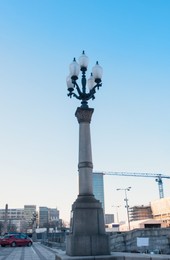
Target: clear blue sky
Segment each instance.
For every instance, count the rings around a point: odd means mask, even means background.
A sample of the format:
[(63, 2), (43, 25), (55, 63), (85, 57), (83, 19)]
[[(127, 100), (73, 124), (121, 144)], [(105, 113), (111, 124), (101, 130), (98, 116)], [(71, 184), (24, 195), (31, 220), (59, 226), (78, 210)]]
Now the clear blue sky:
[[(90, 101), (89, 105), (95, 109), (91, 125), (91, 130), (94, 170), (105, 171), (148, 172), (170, 175), (170, 22), (170, 0), (88, 0), (84, 1), (72, 0), (26, 0), (0, 0), (0, 175), (1, 181), (0, 194), (0, 208), (4, 207), (7, 202), (10, 208), (15, 207), (21, 207), (25, 204), (34, 204), (41, 206), (58, 207), (62, 219), (69, 220), (71, 206), (78, 194), (78, 176), (77, 172), (78, 154), (78, 124), (74, 115), (76, 109), (80, 101), (67, 98), (66, 77), (68, 73), (68, 66), (74, 57), (78, 57), (84, 49), (90, 60), (89, 75), (97, 59), (104, 69), (103, 82), (103, 87), (97, 92), (95, 101)], [(105, 195), (106, 213), (112, 213), (116, 210), (111, 205), (122, 205), (121, 209), (122, 219), (126, 218), (123, 192), (117, 192), (115, 188), (125, 188), (132, 185), (132, 190), (128, 193), (130, 206), (146, 204), (159, 197), (157, 185), (155, 179), (105, 176)], [(170, 180), (164, 180), (164, 188), (165, 196), (170, 196)]]

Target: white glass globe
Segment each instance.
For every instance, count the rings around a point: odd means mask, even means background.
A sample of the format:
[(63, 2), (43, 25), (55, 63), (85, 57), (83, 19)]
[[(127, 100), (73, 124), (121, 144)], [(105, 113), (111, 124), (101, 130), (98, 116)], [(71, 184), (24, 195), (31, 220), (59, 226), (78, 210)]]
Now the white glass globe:
[(75, 58), (74, 58), (72, 63), (71, 63), (69, 67), (70, 71), (71, 78), (73, 76), (74, 76), (78, 78), (78, 77), (80, 70), (80, 65), (77, 63)]
[(89, 61), (88, 57), (86, 56), (84, 50), (82, 54), (79, 58), (79, 62), (80, 68), (86, 68), (87, 69)]
[(89, 79), (88, 80), (88, 84), (89, 90), (93, 89), (93, 88), (95, 84), (94, 78), (92, 72), (91, 75)]
[(101, 80), (103, 72), (103, 69), (102, 68), (98, 63), (97, 61), (96, 64), (92, 69), (92, 72), (95, 80), (98, 79), (100, 79)]
[(66, 78), (67, 88), (68, 90), (73, 91), (74, 89), (74, 83), (73, 85), (72, 80), (70, 76), (70, 75)]

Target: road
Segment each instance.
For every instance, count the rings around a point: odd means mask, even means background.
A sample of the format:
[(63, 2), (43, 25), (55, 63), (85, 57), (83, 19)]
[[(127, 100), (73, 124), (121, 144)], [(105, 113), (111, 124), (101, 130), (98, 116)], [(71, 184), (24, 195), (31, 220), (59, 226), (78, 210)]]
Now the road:
[(39, 243), (34, 243), (33, 246), (29, 247), (14, 247), (16, 248), (8, 247), (0, 247), (0, 260), (55, 260), (55, 255), (57, 252), (57, 250), (45, 247)]

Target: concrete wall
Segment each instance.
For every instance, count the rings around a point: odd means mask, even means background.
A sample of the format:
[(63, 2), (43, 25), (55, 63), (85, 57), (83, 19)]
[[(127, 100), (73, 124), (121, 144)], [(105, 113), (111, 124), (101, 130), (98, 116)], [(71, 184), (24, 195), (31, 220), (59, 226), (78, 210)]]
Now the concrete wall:
[[(111, 250), (113, 252), (142, 252), (140, 253), (147, 252), (159, 252), (162, 254), (170, 254), (170, 228), (156, 228), (154, 229), (139, 229), (133, 230), (129, 232), (118, 233), (114, 233), (110, 236), (110, 240)], [(149, 238), (149, 246), (145, 246), (139, 247), (137, 245), (137, 238), (143, 238), (141, 237)]]

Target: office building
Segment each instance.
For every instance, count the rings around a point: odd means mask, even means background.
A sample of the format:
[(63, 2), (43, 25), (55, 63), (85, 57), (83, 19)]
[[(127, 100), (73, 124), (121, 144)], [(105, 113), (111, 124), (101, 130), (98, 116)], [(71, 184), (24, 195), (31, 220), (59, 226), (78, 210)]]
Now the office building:
[(104, 195), (104, 184), (103, 173), (101, 172), (93, 172), (93, 191), (95, 198), (99, 200), (102, 204), (103, 210), (105, 213)]
[(59, 221), (59, 210), (56, 208), (49, 208), (49, 220), (50, 222), (55, 221)]
[(22, 228), (24, 220), (24, 209), (20, 208), (11, 208), (13, 209), (8, 208), (8, 206), (6, 203), (6, 208), (4, 209), (0, 209), (0, 220), (2, 224), (3, 228), (1, 230), (2, 233), (4, 234), (4, 233), (16, 231), (19, 232), (23, 229)]
[(24, 217), (27, 223), (31, 223), (32, 221), (33, 215), (36, 211), (36, 205), (24, 205)]
[[(24, 218), (24, 209), (18, 208), (14, 209), (7, 209), (7, 215), (6, 215), (8, 220), (23, 220)], [(0, 220), (5, 220), (5, 216), (6, 210), (4, 209), (0, 209)]]
[(39, 207), (39, 226), (40, 228), (45, 227), (47, 227), (49, 222), (49, 211), (48, 207)]

